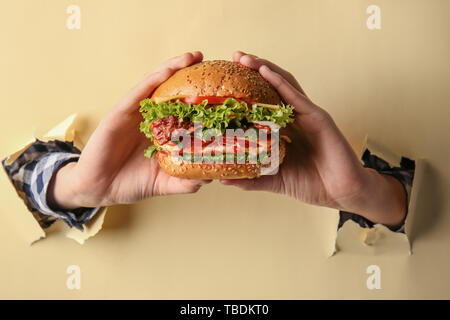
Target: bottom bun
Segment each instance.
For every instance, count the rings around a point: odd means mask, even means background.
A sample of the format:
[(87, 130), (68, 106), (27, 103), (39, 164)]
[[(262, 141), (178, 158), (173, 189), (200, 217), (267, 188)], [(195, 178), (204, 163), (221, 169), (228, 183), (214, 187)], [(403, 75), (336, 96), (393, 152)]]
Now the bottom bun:
[[(158, 152), (157, 157), (159, 164), (163, 170), (172, 176), (188, 179), (242, 179), (246, 178), (250, 179), (259, 177), (263, 168), (267, 168), (270, 167), (270, 163), (265, 165), (259, 164), (242, 164), (234, 163), (230, 164), (222, 163), (194, 163), (182, 160), (164, 152)], [(286, 146), (284, 141), (280, 139), (279, 160), (280, 166), (284, 159), (286, 150)]]

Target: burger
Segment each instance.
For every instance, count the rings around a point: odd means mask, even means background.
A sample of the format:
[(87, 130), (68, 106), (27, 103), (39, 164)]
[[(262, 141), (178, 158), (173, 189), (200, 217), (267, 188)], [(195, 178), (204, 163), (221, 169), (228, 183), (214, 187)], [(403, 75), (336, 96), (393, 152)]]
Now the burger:
[[(152, 141), (152, 145), (143, 153), (149, 158), (156, 156), (160, 166), (171, 176), (190, 179), (232, 179), (255, 178), (263, 174), (264, 170), (276, 161), (277, 165), (281, 164), (285, 156), (286, 144), (290, 139), (286, 136), (280, 135), (278, 131), (293, 121), (293, 107), (284, 104), (274, 87), (269, 83), (255, 70), (231, 61), (215, 60), (201, 62), (179, 70), (157, 88), (150, 97), (140, 102), (140, 109), (143, 119), (139, 129)], [(240, 135), (235, 134), (230, 137), (229, 132), (239, 132)]]

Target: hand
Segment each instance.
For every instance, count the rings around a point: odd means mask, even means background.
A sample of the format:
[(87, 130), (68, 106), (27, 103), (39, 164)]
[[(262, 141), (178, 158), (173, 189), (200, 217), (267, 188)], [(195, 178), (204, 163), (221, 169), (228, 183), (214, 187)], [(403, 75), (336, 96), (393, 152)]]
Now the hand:
[(334, 208), (360, 214), (375, 223), (380, 223), (390, 226), (395, 226), (403, 221), (406, 210), (406, 197), (405, 192), (400, 182), (394, 178), (363, 167), (349, 144), (329, 114), (324, 110), (316, 105), (307, 97), (299, 84), (292, 75), (269, 61), (238, 51), (233, 56), (234, 61), (259, 71), (261, 75), (275, 87), (285, 102), (295, 107), (296, 114), (294, 123), (288, 126), (286, 132), (292, 141), (287, 147), (286, 158), (276, 175), (266, 176), (251, 180), (221, 180), (223, 184), (236, 186), (246, 190), (262, 190), (285, 194), (307, 203)]
[(139, 109), (140, 100), (147, 98), (153, 91), (157, 87), (179, 69), (201, 61), (203, 57), (200, 52), (192, 52), (171, 59), (146, 75), (140, 84), (128, 93), (116, 107), (106, 114), (90, 138), (78, 162), (69, 163), (58, 171), (49, 188), (48, 199), (52, 206), (70, 209), (80, 207), (88, 207), (105, 206), (118, 203), (131, 203), (151, 196), (181, 193), (190, 193), (195, 192), (204, 184), (210, 182), (206, 180), (189, 180), (176, 178), (169, 175), (160, 168), (156, 158), (149, 159), (144, 156), (144, 150), (152, 143), (139, 130), (139, 125), (142, 119)]

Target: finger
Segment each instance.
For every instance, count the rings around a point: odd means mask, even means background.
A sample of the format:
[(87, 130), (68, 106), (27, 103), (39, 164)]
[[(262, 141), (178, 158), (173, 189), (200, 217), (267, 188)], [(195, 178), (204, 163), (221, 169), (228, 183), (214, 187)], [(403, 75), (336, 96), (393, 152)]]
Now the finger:
[(122, 112), (134, 112), (137, 108), (140, 100), (147, 98), (154, 90), (157, 87), (171, 76), (175, 71), (201, 61), (203, 57), (202, 53), (197, 51), (192, 53), (187, 53), (169, 60), (151, 72), (147, 74), (141, 82), (124, 97), (120, 104), (118, 110)]
[(233, 54), (233, 61), (235, 62), (239, 62), (241, 58), (241, 57), (245, 55), (245, 53), (241, 51), (235, 51)]
[(196, 180), (187, 180), (195, 184), (199, 184), (203, 185), (211, 183), (213, 181), (210, 179), (200, 179)]
[(317, 110), (317, 108), (301, 93), (295, 88), (284, 78), (279, 74), (273, 71), (266, 65), (262, 65), (259, 69), (260, 74), (269, 82), (272, 84), (282, 97), (287, 103), (294, 106), (296, 111), (301, 114), (308, 114)]
[(202, 61), (203, 57), (203, 55), (200, 51), (197, 51), (193, 52), (189, 52), (179, 56), (170, 59), (165, 62), (150, 72), (149, 73), (159, 72), (160, 71), (166, 68), (171, 68), (177, 70), (188, 66), (195, 63)]
[(262, 65), (266, 65), (272, 70), (278, 73), (289, 82), (292, 86), (298, 90), (303, 94), (305, 94), (304, 91), (298, 82), (292, 74), (273, 63), (267, 60), (259, 58), (256, 56), (249, 54), (245, 54), (240, 57), (239, 62), (244, 65), (253, 69), (258, 70)]
[(212, 180), (206, 180), (202, 179), (198, 180), (184, 179), (173, 177), (171, 177), (169, 182), (168, 184), (170, 192), (170, 194), (191, 193), (197, 192), (203, 185), (208, 184), (212, 182)]
[(176, 70), (170, 68), (166, 68), (158, 72), (153, 73), (147, 77), (134, 88), (122, 99), (117, 108), (116, 111), (120, 112), (124, 112), (128, 113), (133, 112), (138, 108), (140, 101), (148, 97), (160, 84), (168, 79)]

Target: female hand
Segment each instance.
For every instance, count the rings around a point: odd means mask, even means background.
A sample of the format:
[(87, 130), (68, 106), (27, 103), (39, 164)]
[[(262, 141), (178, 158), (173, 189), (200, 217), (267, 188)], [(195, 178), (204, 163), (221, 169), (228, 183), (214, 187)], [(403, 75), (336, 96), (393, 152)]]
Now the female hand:
[(234, 61), (259, 71), (261, 75), (275, 87), (285, 102), (295, 107), (295, 122), (287, 127), (286, 133), (293, 142), (287, 145), (286, 157), (277, 174), (264, 176), (251, 180), (221, 180), (223, 184), (236, 186), (246, 190), (262, 190), (285, 194), (307, 203), (339, 209), (360, 214), (375, 223), (380, 223), (390, 226), (394, 226), (402, 222), (406, 212), (406, 194), (400, 182), (394, 178), (363, 167), (349, 144), (329, 114), (324, 110), (316, 105), (307, 97), (299, 84), (291, 74), (269, 61), (238, 51), (233, 56)]
[(123, 98), (116, 107), (106, 114), (90, 138), (78, 162), (69, 163), (58, 171), (51, 187), (50, 199), (57, 207), (69, 209), (80, 207), (89, 207), (104, 206), (119, 203), (131, 203), (151, 196), (181, 193), (190, 193), (195, 192), (204, 184), (210, 182), (206, 180), (186, 180), (173, 177), (164, 172), (159, 166), (155, 157), (151, 159), (144, 157), (144, 150), (152, 143), (139, 130), (139, 125), (142, 119), (139, 109), (140, 100), (147, 98), (153, 91), (157, 87), (179, 69), (201, 61), (203, 57), (199, 51), (182, 55), (171, 59), (146, 75), (142, 81)]

